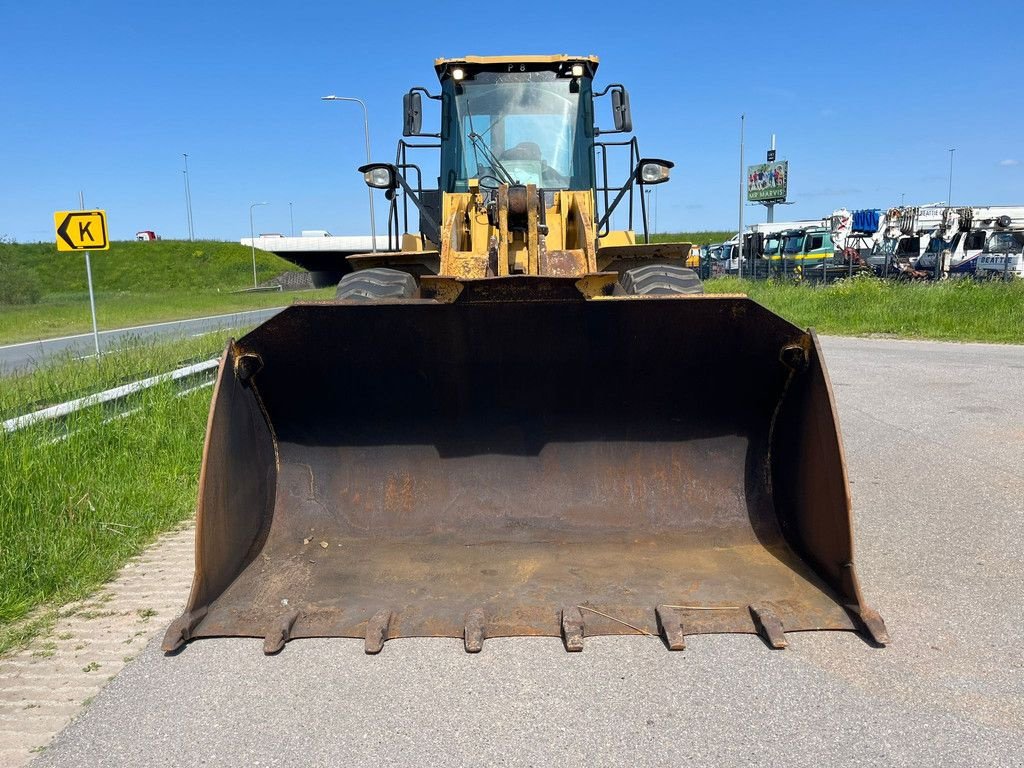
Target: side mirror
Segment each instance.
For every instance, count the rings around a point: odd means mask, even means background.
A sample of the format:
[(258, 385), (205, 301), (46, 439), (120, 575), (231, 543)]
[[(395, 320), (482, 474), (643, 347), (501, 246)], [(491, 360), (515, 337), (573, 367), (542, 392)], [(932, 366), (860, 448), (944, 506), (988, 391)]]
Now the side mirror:
[(670, 169), (674, 167), (674, 163), (670, 161), (658, 159), (641, 159), (638, 164), (637, 169), (637, 181), (642, 185), (651, 185), (663, 183), (669, 180)]
[(403, 126), (403, 136), (415, 136), (420, 134), (422, 125), (422, 98), (420, 92), (410, 91), (404, 95), (403, 100), (404, 117)]
[(620, 87), (611, 92), (611, 100), (613, 112), (613, 118), (615, 130), (621, 132), (632, 132), (632, 126), (629, 97), (628, 93), (625, 89)]
[(396, 188), (398, 184), (397, 170), (394, 165), (383, 163), (374, 163), (360, 166), (357, 170), (363, 174), (364, 181), (369, 187), (379, 189), (392, 190)]

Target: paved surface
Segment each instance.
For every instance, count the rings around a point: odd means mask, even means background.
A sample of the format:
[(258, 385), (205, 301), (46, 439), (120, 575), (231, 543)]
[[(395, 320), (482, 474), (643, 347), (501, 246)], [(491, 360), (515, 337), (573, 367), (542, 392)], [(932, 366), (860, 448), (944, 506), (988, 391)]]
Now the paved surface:
[[(263, 321), (281, 311), (282, 307), (247, 311), (103, 331), (99, 332), (101, 351), (107, 351), (133, 338), (179, 337), (202, 334), (232, 328), (251, 326)], [(95, 342), (91, 333), (68, 336), (0, 346), (0, 374), (31, 367), (56, 355), (69, 353), (78, 356), (95, 355)]]
[(772, 652), (754, 636), (693, 636), (685, 652), (669, 653), (656, 641), (642, 637), (590, 638), (583, 654), (567, 655), (557, 640), (532, 638), (488, 640), (481, 655), (468, 656), (455, 639), (392, 640), (378, 657), (365, 657), (360, 640), (296, 640), (277, 657), (263, 657), (260, 639), (201, 640), (169, 658), (152, 643), (38, 759), (37, 766), (452, 764), (847, 765), (1023, 765), (1024, 756), (1024, 472), (1024, 410), (1019, 406), (1024, 370), (1024, 347), (827, 339), (825, 345), (845, 433), (855, 504), (859, 570), (869, 601), (882, 612), (894, 637), (891, 647), (875, 650), (851, 633), (790, 634), (790, 649)]
[(41, 748), (82, 709), (82, 705), (98, 693), (142, 649), (154, 634), (161, 634), (179, 612), (193, 573), (194, 530), (190, 524), (186, 529), (166, 535), (121, 570), (115, 579), (88, 600), (64, 606), (50, 635), (38, 638), (26, 650), (0, 660), (0, 767), (13, 768), (29, 763), (33, 752)]

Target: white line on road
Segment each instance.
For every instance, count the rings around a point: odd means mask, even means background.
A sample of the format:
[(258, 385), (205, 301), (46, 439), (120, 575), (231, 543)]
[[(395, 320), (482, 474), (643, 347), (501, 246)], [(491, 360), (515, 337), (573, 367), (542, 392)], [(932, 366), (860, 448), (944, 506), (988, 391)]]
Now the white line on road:
[[(234, 317), (261, 312), (277, 311), (284, 310), (286, 306), (247, 310), (217, 315), (194, 318), (189, 318), (108, 330), (99, 331), (101, 336), (110, 334), (127, 332), (165, 326), (192, 322), (210, 320)], [(84, 333), (58, 337), (46, 338), (0, 346), (0, 351), (22, 347), (60, 341), (87, 338), (91, 338), (92, 333)]]

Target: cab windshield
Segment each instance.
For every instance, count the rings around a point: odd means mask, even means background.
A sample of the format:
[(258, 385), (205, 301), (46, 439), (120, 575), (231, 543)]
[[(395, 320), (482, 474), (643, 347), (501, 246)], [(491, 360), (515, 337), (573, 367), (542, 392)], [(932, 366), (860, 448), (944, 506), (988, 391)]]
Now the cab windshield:
[(955, 250), (957, 244), (962, 233), (957, 233), (951, 240), (947, 241), (935, 236), (930, 241), (926, 253), (937, 254), (945, 250)]
[(451, 191), (466, 191), (468, 179), (477, 178), (486, 187), (496, 187), (500, 183), (533, 184), (546, 189), (589, 189), (593, 187), (592, 133), (593, 129), (590, 82), (588, 78), (562, 78), (549, 71), (506, 73), (482, 72), (457, 84), (449, 79), (443, 83), (445, 113), (442, 140), (442, 174), (445, 188)]
[(881, 243), (877, 244), (875, 247), (875, 253), (878, 254), (890, 256), (895, 254), (899, 242), (899, 238), (884, 238)]
[(797, 254), (800, 252), (804, 242), (804, 233), (799, 233), (797, 234), (789, 235), (785, 236), (783, 247), (783, 253), (788, 255), (791, 254)]
[(991, 253), (1017, 253), (1024, 250), (1024, 233), (1018, 232), (998, 232), (990, 235), (985, 250)]

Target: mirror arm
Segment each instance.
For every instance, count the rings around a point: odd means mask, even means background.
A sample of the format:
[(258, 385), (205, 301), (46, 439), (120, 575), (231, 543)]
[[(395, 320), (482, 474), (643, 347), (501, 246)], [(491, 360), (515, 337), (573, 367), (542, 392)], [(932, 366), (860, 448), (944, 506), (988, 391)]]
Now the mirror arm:
[(425, 87), (419, 86), (411, 88), (409, 92), (420, 92), (424, 94), (427, 98), (434, 100), (441, 100), (442, 98), (441, 94), (434, 95), (430, 93)]

